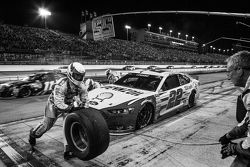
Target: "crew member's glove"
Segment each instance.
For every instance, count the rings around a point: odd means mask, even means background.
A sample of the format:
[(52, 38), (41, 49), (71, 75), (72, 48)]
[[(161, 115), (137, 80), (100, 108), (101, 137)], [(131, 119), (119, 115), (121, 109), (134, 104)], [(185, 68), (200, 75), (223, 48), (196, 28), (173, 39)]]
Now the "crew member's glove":
[(67, 113), (70, 113), (74, 107), (73, 103), (72, 103), (70, 104), (69, 104), (66, 110)]
[(221, 148), (221, 152), (220, 152), (222, 155), (222, 157), (220, 158), (224, 159), (230, 156), (235, 155), (237, 154), (236, 147), (237, 147), (237, 143), (235, 143), (231, 142), (227, 144), (222, 146)]
[(227, 138), (227, 134), (223, 135), (221, 138), (220, 136), (219, 142), (223, 145), (230, 143), (231, 140)]

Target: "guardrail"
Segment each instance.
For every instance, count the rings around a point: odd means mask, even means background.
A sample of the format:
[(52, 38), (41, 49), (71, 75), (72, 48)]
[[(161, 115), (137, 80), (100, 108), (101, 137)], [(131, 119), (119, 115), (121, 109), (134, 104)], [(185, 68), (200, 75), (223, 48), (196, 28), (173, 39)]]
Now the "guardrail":
[[(177, 69), (163, 69), (167, 71), (168, 71), (185, 72), (183, 73), (196, 74), (208, 73), (219, 72), (224, 72), (227, 70), (224, 68), (195, 68), (197, 69), (189, 68), (179, 68)], [(20, 80), (28, 76), (30, 74), (26, 74), (22, 75), (12, 75), (0, 77), (0, 83), (11, 81), (13, 81)], [(104, 73), (106, 69), (98, 69), (101, 71), (96, 72), (90, 71), (92, 72), (88, 72), (86, 69), (87, 73), (86, 77), (87, 77), (99, 80), (100, 78), (104, 78), (105, 77), (105, 73)], [(127, 73), (132, 71), (117, 70), (113, 70), (118, 72), (122, 75), (126, 74)], [(36, 71), (32, 72), (35, 73)]]

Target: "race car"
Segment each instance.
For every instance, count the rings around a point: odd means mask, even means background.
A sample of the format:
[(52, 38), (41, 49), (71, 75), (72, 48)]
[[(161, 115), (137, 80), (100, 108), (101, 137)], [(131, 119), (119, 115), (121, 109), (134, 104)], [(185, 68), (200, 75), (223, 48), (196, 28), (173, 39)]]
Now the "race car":
[(55, 69), (54, 70), (55, 72), (66, 73), (68, 68), (68, 66), (61, 66)]
[(89, 92), (90, 106), (100, 111), (105, 119), (111, 132), (118, 133), (132, 132), (132, 131), (143, 128), (150, 124), (155, 122), (168, 113), (186, 107), (194, 107), (199, 96), (199, 81), (187, 74), (174, 72), (169, 72), (160, 70), (151, 71), (147, 70), (141, 71), (134, 71), (127, 74), (122, 77), (113, 84), (109, 84), (93, 90)]
[(135, 66), (129, 65), (124, 67), (121, 69), (126, 70), (131, 70), (131, 71), (135, 70)]
[(175, 67), (173, 65), (169, 65), (165, 68), (168, 69), (173, 69)]
[(36, 95), (48, 94), (51, 93), (53, 85), (59, 78), (67, 76), (66, 75), (66, 74), (51, 72), (41, 72), (26, 77), (21, 80), (5, 82), (5, 83), (0, 84), (0, 97), (26, 97)]
[(152, 66), (148, 66), (147, 69), (150, 70), (157, 70), (155, 69), (160, 68), (154, 65), (150, 65)]

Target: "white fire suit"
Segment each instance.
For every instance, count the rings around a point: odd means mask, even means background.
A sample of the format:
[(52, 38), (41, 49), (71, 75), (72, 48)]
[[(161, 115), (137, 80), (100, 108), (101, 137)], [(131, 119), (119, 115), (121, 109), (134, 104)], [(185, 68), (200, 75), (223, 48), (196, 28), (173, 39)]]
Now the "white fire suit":
[(114, 83), (115, 82), (120, 78), (122, 77), (116, 72), (112, 72), (107, 74), (107, 79), (110, 84)]
[[(34, 138), (38, 138), (40, 137), (53, 126), (56, 121), (58, 117), (62, 115), (65, 116), (64, 113), (66, 113), (70, 112), (74, 104), (74, 103), (78, 103), (78, 107), (80, 105), (85, 107), (86, 109), (88, 106), (88, 91), (95, 88), (100, 86), (100, 84), (90, 79), (89, 79), (82, 83), (83, 84), (79, 87), (74, 86), (68, 78), (61, 78), (61, 79), (57, 81), (52, 92), (49, 97), (45, 108), (44, 119), (32, 130), (31, 134)], [(67, 143), (64, 136), (64, 145), (67, 145)]]

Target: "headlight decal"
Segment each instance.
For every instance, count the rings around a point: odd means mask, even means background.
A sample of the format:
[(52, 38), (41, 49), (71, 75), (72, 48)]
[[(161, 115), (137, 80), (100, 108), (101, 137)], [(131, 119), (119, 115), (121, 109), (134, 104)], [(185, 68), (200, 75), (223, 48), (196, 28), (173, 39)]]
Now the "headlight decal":
[(111, 109), (107, 110), (109, 113), (114, 114), (129, 114), (133, 112), (134, 110), (134, 108), (132, 107), (128, 108), (118, 109)]

